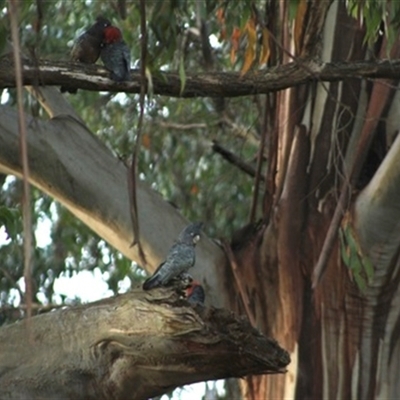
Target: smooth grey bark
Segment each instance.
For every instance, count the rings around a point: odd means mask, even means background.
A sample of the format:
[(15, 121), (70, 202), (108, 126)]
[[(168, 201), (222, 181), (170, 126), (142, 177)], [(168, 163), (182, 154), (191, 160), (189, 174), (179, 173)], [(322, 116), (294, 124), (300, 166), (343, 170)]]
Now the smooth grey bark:
[(400, 136), (397, 136), (387, 155), (367, 187), (361, 192), (357, 199), (356, 206), (356, 225), (359, 233), (362, 246), (364, 250), (372, 260), (374, 265), (379, 269), (386, 269), (398, 253), (400, 245), (399, 239), (400, 233)]
[[(400, 347), (398, 343), (398, 335), (400, 315), (400, 263), (399, 259), (400, 241), (400, 136), (397, 136), (391, 148), (367, 187), (358, 196), (355, 206), (355, 224), (363, 251), (372, 261), (374, 268), (374, 277), (364, 294), (365, 298), (364, 317), (361, 322), (363, 326), (363, 335), (360, 341), (360, 353), (365, 357), (360, 357), (359, 374), (361, 382), (367, 382), (372, 379), (376, 379), (376, 398), (398, 398), (400, 391), (400, 383), (398, 377), (398, 361), (400, 357)], [(373, 364), (365, 355), (370, 354), (370, 350), (375, 348), (378, 355), (379, 365), (374, 374)], [(360, 391), (363, 399), (367, 397), (368, 386), (361, 386)]]
[(262, 335), (245, 320), (236, 317), (226, 310), (191, 306), (172, 289), (158, 289), (147, 292), (138, 289), (129, 293), (90, 304), (51, 312), (0, 328), (0, 399), (40, 399), (103, 400), (121, 399), (140, 400), (159, 395), (185, 384), (199, 381), (257, 374), (284, 372), (286, 366), (290, 361), (288, 353), (279, 346), (277, 342)]
[[(49, 108), (54, 98), (58, 98), (60, 103), (53, 112), (54, 117), (48, 122), (26, 115), (30, 174), (30, 182), (37, 187), (61, 203), (105, 240), (130, 259), (140, 263), (137, 246), (131, 246), (133, 239), (133, 231), (131, 222), (127, 178), (127, 167), (74, 115), (61, 114), (62, 104), (66, 102), (56, 88), (46, 88), (53, 96), (48, 104)], [(147, 262), (144, 267), (151, 273), (164, 258), (174, 239), (188, 222), (181, 216), (177, 210), (143, 182), (139, 182), (137, 189), (140, 235)], [(220, 306), (224, 304), (222, 275), (218, 273), (218, 269), (226, 265), (225, 255), (219, 246), (203, 235), (202, 239), (196, 249), (196, 265), (191, 271), (194, 277), (202, 282), (207, 292), (207, 301), (216, 306)], [(18, 119), (16, 111), (10, 107), (0, 106), (0, 172), (21, 177), (21, 166), (19, 154)], [(44, 101), (48, 97), (44, 89)]]

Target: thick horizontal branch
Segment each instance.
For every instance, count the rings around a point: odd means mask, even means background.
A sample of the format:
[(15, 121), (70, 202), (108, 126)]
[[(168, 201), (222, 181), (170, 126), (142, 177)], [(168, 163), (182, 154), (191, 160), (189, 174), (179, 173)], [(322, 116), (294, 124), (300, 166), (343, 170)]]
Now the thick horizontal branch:
[[(324, 63), (311, 60), (299, 60), (295, 62), (260, 71), (251, 72), (243, 76), (236, 72), (218, 72), (193, 74), (187, 73), (187, 77), (183, 91), (179, 74), (156, 71), (152, 75), (152, 91), (156, 94), (179, 97), (229, 97), (242, 96), (265, 93), (284, 89), (313, 81), (338, 81), (353, 78), (381, 78), (400, 79), (400, 60), (389, 60), (346, 62)], [(34, 64), (25, 60), (23, 71), (23, 80), (25, 85), (51, 85), (62, 86), (74, 89), (82, 89), (94, 91), (100, 91), (136, 93), (140, 93), (141, 78), (138, 70), (132, 70), (131, 75), (133, 81), (120, 83), (114, 82), (108, 78), (109, 74), (102, 66), (71, 63), (64, 61), (49, 61), (43, 60)], [(0, 89), (15, 87), (15, 73), (10, 56), (4, 56), (0, 61)]]
[(172, 289), (159, 289), (148, 292), (137, 289), (130, 293), (83, 306), (60, 310), (33, 317), (28, 323), (22, 321), (0, 329), (0, 399), (127, 399), (138, 400), (160, 395), (184, 384), (207, 380), (258, 374), (283, 372), (290, 361), (288, 353), (274, 340), (264, 336), (250, 325), (248, 321), (240, 318), (225, 310), (198, 306), (193, 308)]

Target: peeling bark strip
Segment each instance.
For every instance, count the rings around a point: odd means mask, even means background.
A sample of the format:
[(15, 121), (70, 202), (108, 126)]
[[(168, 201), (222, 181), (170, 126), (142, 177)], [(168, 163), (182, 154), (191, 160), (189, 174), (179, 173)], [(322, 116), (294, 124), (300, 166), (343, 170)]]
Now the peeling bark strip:
[[(187, 74), (185, 90), (181, 93), (181, 81), (178, 73), (164, 73), (160, 71), (154, 72), (152, 77), (154, 94), (176, 97), (233, 97), (267, 93), (280, 90), (314, 81), (340, 81), (351, 78), (370, 79), (380, 78), (395, 79), (400, 79), (400, 60), (386, 60), (324, 63), (313, 60), (304, 60), (298, 59), (297, 61), (254, 73), (249, 73), (242, 77), (236, 72), (205, 73)], [(132, 82), (114, 82), (108, 78), (109, 72), (101, 66), (71, 63), (64, 61), (53, 61), (41, 60), (36, 66), (24, 59), (23, 72), (23, 79), (24, 85), (52, 85), (63, 86), (73, 89), (80, 89), (98, 91), (140, 93), (141, 87), (141, 79), (139, 70), (131, 70)], [(0, 59), (0, 89), (15, 87), (15, 73), (13, 63), (10, 56), (5, 56)]]
[(267, 338), (252, 327), (247, 320), (238, 318), (228, 310), (200, 307), (192, 308), (171, 289), (158, 289), (147, 292), (137, 289), (130, 293), (86, 305), (40, 315), (32, 318), (30, 336), (34, 340), (30, 343), (24, 321), (0, 328), (0, 399), (97, 399), (145, 399), (162, 394), (178, 386), (199, 381), (232, 377), (240, 377), (250, 374), (281, 373), (290, 361), (288, 353), (279, 346), (275, 340)]

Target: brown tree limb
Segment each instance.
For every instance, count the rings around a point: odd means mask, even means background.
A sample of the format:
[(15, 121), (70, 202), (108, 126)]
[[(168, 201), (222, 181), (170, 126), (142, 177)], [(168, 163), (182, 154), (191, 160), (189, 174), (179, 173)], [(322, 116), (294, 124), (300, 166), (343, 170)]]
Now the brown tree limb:
[(318, 260), (313, 270), (312, 283), (312, 288), (315, 290), (321, 279), (328, 265), (328, 261), (337, 242), (337, 237), (339, 228), (344, 214), (347, 208), (346, 204), (349, 204), (350, 190), (351, 186), (348, 180), (346, 180), (341, 187), (341, 193), (325, 238)]
[[(236, 72), (188, 73), (185, 88), (181, 92), (181, 81), (178, 73), (153, 72), (153, 93), (175, 97), (233, 97), (251, 95), (276, 91), (314, 81), (340, 81), (351, 78), (370, 79), (380, 78), (395, 79), (400, 79), (400, 59), (387, 60), (325, 63), (313, 60), (304, 60), (286, 64), (253, 73), (249, 73), (242, 77)], [(140, 93), (141, 81), (139, 70), (131, 70), (132, 81), (119, 83), (113, 81), (108, 78), (109, 73), (102, 67), (95, 65), (86, 65), (61, 61), (40, 60), (39, 67), (24, 59), (23, 72), (23, 85), (53, 85), (95, 91), (102, 91), (136, 93)], [(13, 62), (11, 56), (5, 56), (0, 59), (0, 88), (10, 88), (15, 87), (15, 75)]]
[(204, 129), (208, 129), (209, 125), (205, 123), (195, 123), (183, 124), (171, 122), (160, 121), (158, 124), (161, 127), (169, 129), (180, 130), (186, 131), (187, 130)]
[(243, 139), (247, 141), (254, 146), (259, 147), (260, 143), (259, 135), (252, 129), (248, 126), (242, 125), (236, 123), (230, 118), (225, 113), (219, 122), (223, 124), (230, 129), (233, 135), (239, 138)]
[(158, 289), (147, 292), (137, 289), (130, 293), (86, 305), (56, 311), (31, 318), (34, 345), (26, 342), (26, 331), (23, 323), (16, 323), (0, 329), (0, 398), (5, 399), (93, 399), (100, 400), (125, 399), (138, 400), (160, 395), (181, 385), (204, 380), (284, 372), (290, 361), (289, 354), (279, 346), (275, 340), (265, 337), (245, 320), (225, 310), (198, 306), (193, 308), (172, 289)]
[(133, 148), (131, 164), (128, 173), (128, 183), (130, 203), (131, 218), (134, 238), (133, 239), (132, 246), (137, 245), (140, 259), (143, 266), (147, 264), (145, 255), (140, 240), (140, 231), (137, 200), (137, 191), (138, 161), (141, 142), (141, 138), (144, 114), (144, 105), (147, 85), (146, 78), (146, 65), (147, 43), (146, 12), (145, 0), (140, 0), (139, 6), (140, 10), (141, 47), (140, 81), (141, 81), (139, 104), (140, 110), (137, 126), (135, 143)]
[(255, 326), (257, 321), (256, 320), (254, 314), (251, 309), (251, 303), (244, 284), (243, 279), (239, 272), (239, 268), (235, 256), (229, 243), (224, 240), (223, 247), (225, 252), (229, 260), (230, 264), (240, 296), (242, 300), (248, 318), (253, 326)]
[[(215, 152), (221, 155), (225, 160), (234, 165), (251, 177), (255, 177), (256, 175), (256, 170), (250, 165), (244, 161), (239, 157), (233, 153), (221, 146), (217, 141), (213, 140), (212, 149)], [(265, 177), (261, 176), (260, 178), (263, 182), (264, 178)]]
[(263, 130), (261, 134), (260, 146), (258, 150), (256, 172), (254, 181), (254, 185), (252, 201), (250, 212), (249, 223), (254, 224), (256, 217), (257, 210), (257, 206), (259, 202), (259, 197), (260, 183), (262, 180), (263, 176), (261, 175), (264, 158), (264, 153), (266, 144), (267, 130), (267, 116), (264, 116)]

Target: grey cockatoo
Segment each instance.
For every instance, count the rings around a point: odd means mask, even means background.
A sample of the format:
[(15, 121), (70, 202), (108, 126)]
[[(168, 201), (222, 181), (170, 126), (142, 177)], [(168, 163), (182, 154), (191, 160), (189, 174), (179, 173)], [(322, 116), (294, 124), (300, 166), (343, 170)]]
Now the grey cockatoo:
[(204, 305), (205, 297), (205, 293), (203, 288), (200, 284), (200, 283), (196, 281), (192, 281), (185, 291), (186, 299), (190, 304), (194, 305), (199, 304)]
[(179, 235), (175, 243), (170, 249), (165, 261), (159, 266), (152, 276), (145, 281), (143, 285), (143, 290), (148, 290), (156, 287), (168, 285), (172, 280), (182, 274), (187, 272), (189, 268), (193, 267), (195, 263), (195, 246), (200, 239), (200, 233), (203, 223), (194, 223), (187, 226)]
[(104, 29), (104, 41), (100, 56), (102, 61), (105, 66), (111, 73), (110, 78), (116, 81), (127, 81), (131, 79), (130, 74), (130, 68), (131, 58), (130, 49), (122, 38), (122, 34), (119, 28), (112, 26), (110, 26)]

